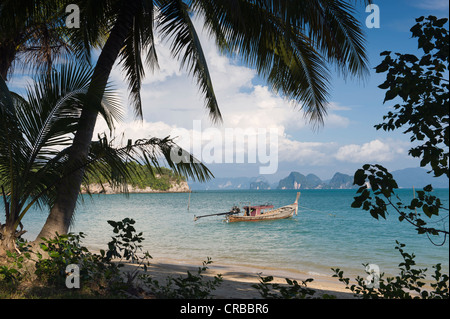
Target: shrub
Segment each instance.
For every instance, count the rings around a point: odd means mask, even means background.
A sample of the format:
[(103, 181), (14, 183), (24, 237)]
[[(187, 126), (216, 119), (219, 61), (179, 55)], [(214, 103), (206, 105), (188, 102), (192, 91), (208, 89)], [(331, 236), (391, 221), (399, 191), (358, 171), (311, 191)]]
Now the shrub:
[(136, 230), (134, 227), (135, 221), (132, 219), (126, 218), (119, 222), (111, 221), (107, 221), (113, 228), (113, 232), (116, 234), (108, 244), (108, 251), (101, 251), (101, 255), (109, 261), (115, 258), (119, 259), (118, 268), (123, 266), (123, 261), (131, 262), (139, 265), (133, 271), (129, 271), (125, 273), (127, 277), (127, 281), (131, 284), (134, 280), (142, 267), (144, 271), (147, 271), (147, 267), (149, 264), (149, 260), (152, 258), (148, 251), (144, 252), (143, 247), (141, 243), (144, 241), (144, 237), (142, 236), (142, 232), (136, 234)]
[(65, 288), (65, 281), (67, 276), (66, 269), (68, 265), (75, 264), (79, 266), (80, 272), (80, 282), (87, 288), (93, 288), (96, 290), (116, 290), (120, 281), (120, 275), (118, 267), (103, 256), (91, 253), (87, 248), (81, 245), (81, 239), (86, 237), (83, 233), (75, 234), (70, 233), (66, 235), (58, 235), (52, 239), (47, 239), (43, 238), (43, 243), (40, 244), (40, 248), (45, 252), (46, 258), (40, 253), (37, 254), (38, 259), (35, 272), (37, 278), (41, 283), (59, 288)]
[(384, 280), (384, 274), (380, 274), (376, 286), (360, 277), (356, 277), (357, 284), (350, 285), (350, 279), (344, 277), (343, 272), (339, 269), (332, 269), (335, 273), (332, 277), (337, 277), (339, 281), (345, 284), (347, 289), (351, 290), (356, 296), (360, 296), (365, 299), (449, 299), (449, 291), (448, 287), (449, 279), (448, 275), (441, 273), (441, 264), (434, 265), (435, 273), (431, 277), (435, 280), (430, 285), (431, 289), (424, 289), (427, 269), (417, 269), (413, 267), (416, 264), (414, 260), (415, 255), (406, 253), (404, 250), (405, 245), (398, 242), (396, 248), (399, 251), (404, 261), (399, 264), (400, 274), (395, 277), (389, 277)]
[(259, 273), (260, 283), (258, 284), (252, 285), (260, 294), (264, 299), (305, 299), (312, 298), (316, 291), (306, 287), (308, 283), (314, 280), (310, 278), (305, 280), (299, 283), (295, 280), (285, 278), (287, 286), (276, 284), (270, 283), (275, 279), (271, 276), (263, 277)]
[(196, 275), (188, 271), (186, 277), (180, 276), (177, 279), (171, 276), (167, 277), (165, 285), (161, 285), (157, 280), (153, 279), (147, 274), (142, 275), (141, 278), (144, 283), (157, 297), (167, 299), (207, 299), (212, 297), (212, 291), (216, 289), (223, 281), (221, 274), (214, 276), (214, 280), (203, 281), (203, 273), (209, 268), (206, 266), (212, 263), (211, 259), (208, 256), (207, 261), (204, 261), (202, 267), (199, 267)]
[[(40, 244), (41, 252), (37, 253), (31, 251), (25, 243), (20, 244), (20, 252), (8, 252), (9, 264), (0, 267), (0, 286), (11, 295), (23, 280), (32, 278), (24, 265), (26, 261), (34, 262), (34, 274), (38, 285), (46, 285), (48, 290), (38, 289), (38, 296), (63, 297), (102, 295), (109, 297), (134, 297), (142, 291), (137, 289), (135, 280), (141, 269), (146, 273), (151, 257), (149, 253), (143, 251), (142, 243), (144, 239), (141, 232), (137, 233), (134, 227), (135, 220), (126, 218), (121, 221), (107, 221), (113, 228), (114, 235), (109, 243), (107, 250), (101, 250), (99, 255), (92, 253), (85, 247), (81, 245), (81, 240), (86, 236), (82, 233), (76, 234), (58, 235), (51, 239), (42, 238), (43, 242)], [(203, 281), (203, 274), (212, 262), (209, 257), (194, 275), (188, 271), (187, 276), (178, 278), (168, 277), (165, 285), (161, 285), (147, 274), (142, 274), (140, 277), (147, 286), (157, 297), (166, 298), (188, 298), (203, 299), (211, 297), (211, 293), (222, 281), (222, 275), (216, 275), (213, 280)], [(73, 264), (77, 265), (79, 269), (81, 289), (69, 292), (66, 286), (67, 266)], [(119, 272), (125, 261), (137, 264), (133, 271)], [(124, 282), (123, 273), (126, 279)], [(35, 255), (37, 260), (33, 260)]]

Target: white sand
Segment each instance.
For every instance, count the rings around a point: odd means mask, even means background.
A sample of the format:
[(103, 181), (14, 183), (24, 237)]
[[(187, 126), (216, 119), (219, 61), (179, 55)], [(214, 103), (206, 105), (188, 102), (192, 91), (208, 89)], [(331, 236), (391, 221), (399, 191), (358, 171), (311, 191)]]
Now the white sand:
[[(226, 265), (215, 263), (208, 265), (208, 270), (203, 274), (206, 280), (211, 280), (216, 274), (221, 274), (223, 278), (222, 284), (212, 293), (216, 299), (258, 299), (262, 298), (259, 292), (251, 285), (259, 283), (259, 272), (263, 276), (274, 276), (272, 283), (286, 284), (285, 278), (296, 280), (300, 283), (308, 278), (314, 279), (314, 281), (307, 284), (307, 287), (317, 290), (313, 297), (319, 297), (323, 294), (332, 295), (339, 299), (353, 299), (353, 295), (346, 290), (344, 284), (340, 283), (337, 279), (330, 276), (325, 276), (304, 274), (297, 272), (259, 267), (253, 267), (238, 265)], [(202, 261), (197, 262), (180, 260), (166, 259), (153, 259), (147, 271), (150, 276), (161, 284), (165, 284), (167, 276), (177, 277), (185, 275), (188, 270), (193, 274), (197, 273), (198, 268), (202, 265)], [(132, 269), (133, 265), (127, 265), (124, 270), (125, 271)]]

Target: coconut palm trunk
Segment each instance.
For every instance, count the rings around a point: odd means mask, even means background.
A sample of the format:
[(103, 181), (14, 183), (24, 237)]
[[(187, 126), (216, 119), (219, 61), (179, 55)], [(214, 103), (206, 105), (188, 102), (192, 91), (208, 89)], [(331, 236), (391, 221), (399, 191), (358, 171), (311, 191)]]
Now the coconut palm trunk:
[[(116, 22), (103, 48), (99, 57), (92, 77), (92, 81), (87, 96), (86, 101), (92, 105), (94, 103), (100, 103), (99, 98), (106, 87), (110, 73), (118, 56), (133, 22), (134, 17), (139, 8), (140, 0), (130, 0), (123, 3), (122, 7)], [(51, 238), (56, 234), (65, 234), (68, 232), (74, 213), (84, 172), (84, 169), (79, 169), (66, 178), (61, 181), (57, 187), (57, 198), (43, 227), (37, 238), (38, 242), (42, 237)], [(92, 140), (94, 130), (98, 114), (94, 107), (85, 105), (80, 118), (78, 129), (75, 135), (69, 156), (69, 163), (75, 164), (85, 161), (88, 155), (89, 146)]]
[(8, 70), (10, 69), (12, 62), (14, 59), (16, 51), (14, 45), (14, 43), (2, 43), (0, 46), (0, 56), (2, 57), (0, 60), (0, 75), (5, 81), (7, 80)]

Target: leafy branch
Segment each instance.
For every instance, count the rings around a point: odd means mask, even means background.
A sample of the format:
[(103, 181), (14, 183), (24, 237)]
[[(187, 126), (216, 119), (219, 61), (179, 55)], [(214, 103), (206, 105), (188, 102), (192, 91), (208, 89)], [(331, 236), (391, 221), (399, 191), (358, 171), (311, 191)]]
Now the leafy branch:
[(379, 219), (379, 217), (386, 219), (389, 207), (393, 208), (399, 215), (399, 221), (406, 221), (415, 227), (419, 234), (437, 235), (444, 234), (444, 243), (450, 232), (444, 228), (440, 229), (427, 226), (427, 222), (422, 218), (422, 214), (429, 218), (435, 216), (439, 216), (439, 212), (443, 210), (448, 212), (448, 208), (443, 207), (440, 199), (435, 196), (431, 195), (433, 189), (431, 185), (424, 187), (423, 191), (417, 191), (418, 197), (411, 200), (410, 204), (404, 205), (400, 198), (395, 192), (398, 186), (392, 175), (383, 166), (376, 164), (375, 165), (365, 164), (362, 169), (357, 170), (354, 176), (354, 184), (360, 186), (356, 193), (361, 195), (355, 197), (351, 207), (356, 208), (361, 208), (370, 213), (372, 217)]

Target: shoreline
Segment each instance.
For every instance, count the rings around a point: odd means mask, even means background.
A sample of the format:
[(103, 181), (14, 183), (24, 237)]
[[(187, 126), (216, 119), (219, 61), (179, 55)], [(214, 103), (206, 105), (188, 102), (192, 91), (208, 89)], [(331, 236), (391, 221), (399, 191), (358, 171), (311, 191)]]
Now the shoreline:
[[(337, 278), (316, 274), (312, 275), (298, 271), (292, 271), (284, 269), (277, 269), (269, 267), (252, 266), (235, 264), (218, 263), (213, 261), (208, 267), (207, 271), (203, 273), (205, 280), (210, 280), (216, 275), (221, 274), (223, 279), (222, 283), (212, 294), (214, 299), (262, 299), (261, 295), (252, 285), (260, 283), (259, 278), (259, 274), (264, 277), (269, 276), (273, 276), (272, 284), (277, 284), (286, 285), (286, 278), (293, 280), (297, 280), (300, 284), (309, 277), (315, 280), (307, 284), (307, 288), (311, 288), (317, 292), (311, 297), (319, 298), (324, 294), (335, 296), (336, 299), (354, 299), (356, 298), (349, 290), (345, 289), (345, 285), (339, 282)], [(152, 278), (157, 280), (160, 284), (164, 285), (168, 276), (176, 278), (180, 276), (185, 276), (187, 271), (195, 274), (202, 265), (202, 261), (185, 260), (164, 258), (151, 259), (147, 272)], [(129, 271), (135, 268), (137, 265), (126, 262), (123, 271)]]
[(106, 195), (129, 194), (141, 194), (164, 193), (190, 193), (191, 189), (186, 181), (182, 181), (179, 183), (173, 183), (169, 189), (165, 190), (152, 189), (152, 188), (148, 186), (144, 188), (141, 188), (137, 186), (128, 185), (127, 188), (128, 192), (124, 192), (120, 189), (111, 187), (108, 182), (103, 185), (96, 183), (89, 184), (87, 187), (83, 186), (81, 190), (81, 194), (100, 195)]

